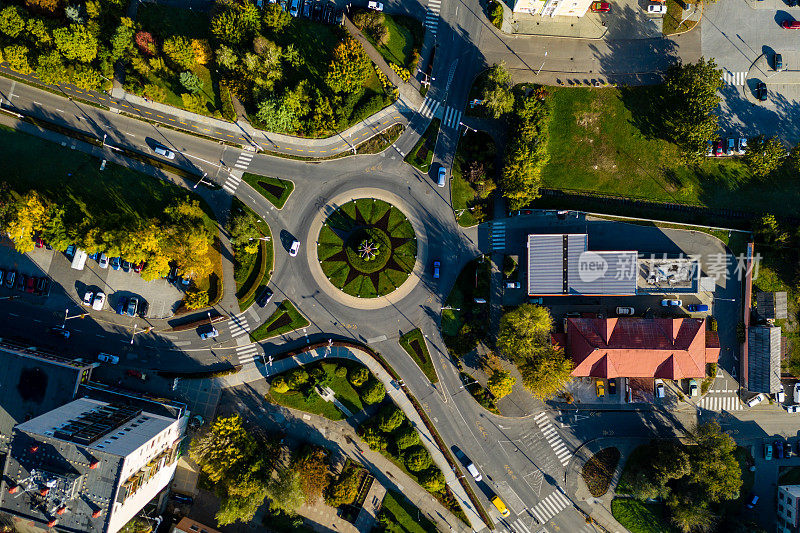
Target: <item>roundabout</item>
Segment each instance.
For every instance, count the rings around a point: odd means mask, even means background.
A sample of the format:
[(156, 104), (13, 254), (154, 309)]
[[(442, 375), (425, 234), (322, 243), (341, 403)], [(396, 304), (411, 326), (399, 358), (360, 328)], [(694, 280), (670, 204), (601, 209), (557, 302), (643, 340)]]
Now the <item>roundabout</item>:
[(360, 299), (381, 297), (392, 293), (406, 281), (415, 267), (417, 254), (417, 238), (411, 223), (402, 211), (387, 201), (375, 198), (365, 197), (352, 199), (348, 202), (334, 208), (320, 228), (317, 239), (317, 259), (328, 282), (346, 294)]

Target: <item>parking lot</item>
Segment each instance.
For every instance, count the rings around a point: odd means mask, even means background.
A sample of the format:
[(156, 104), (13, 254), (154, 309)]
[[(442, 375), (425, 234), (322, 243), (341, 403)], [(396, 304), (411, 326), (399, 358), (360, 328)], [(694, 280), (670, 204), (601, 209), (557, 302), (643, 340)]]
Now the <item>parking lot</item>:
[(172, 316), (183, 296), (180, 283), (170, 283), (165, 278), (147, 282), (132, 270), (128, 272), (111, 268), (100, 268), (96, 261), (88, 259), (83, 270), (72, 269), (70, 259), (63, 253), (42, 247), (38, 247), (28, 254), (21, 254), (16, 251), (10, 241), (3, 239), (0, 243), (0, 268), (7, 271), (14, 270), (17, 275), (45, 277), (51, 280), (49, 295), (42, 296), (4, 287), (0, 290), (0, 297), (27, 298), (34, 302), (61, 310), (81, 304), (87, 291), (94, 293), (103, 292), (107, 297), (102, 311), (91, 310), (91, 306), (81, 306), (88, 312), (95, 314), (112, 314), (121, 301), (135, 297), (141, 302), (147, 302), (146, 318), (160, 319)]

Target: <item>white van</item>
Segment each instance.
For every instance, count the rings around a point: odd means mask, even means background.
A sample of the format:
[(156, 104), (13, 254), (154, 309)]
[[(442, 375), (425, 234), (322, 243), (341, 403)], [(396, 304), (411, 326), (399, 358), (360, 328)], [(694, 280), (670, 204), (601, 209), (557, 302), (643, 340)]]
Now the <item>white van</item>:
[(800, 403), (800, 382), (796, 383), (795, 384), (793, 390), (793, 398), (795, 404)]
[(466, 466), (468, 471), (472, 476), (476, 482), (480, 482), (482, 480), (482, 476), (475, 466), (474, 463), (468, 463), (470, 464)]
[(753, 407), (759, 404), (764, 401), (765, 397), (764, 394), (760, 393), (754, 397), (750, 399), (747, 403), (748, 407)]
[(72, 260), (71, 268), (78, 270), (83, 270), (88, 256), (86, 252), (81, 249), (76, 249), (75, 254)]

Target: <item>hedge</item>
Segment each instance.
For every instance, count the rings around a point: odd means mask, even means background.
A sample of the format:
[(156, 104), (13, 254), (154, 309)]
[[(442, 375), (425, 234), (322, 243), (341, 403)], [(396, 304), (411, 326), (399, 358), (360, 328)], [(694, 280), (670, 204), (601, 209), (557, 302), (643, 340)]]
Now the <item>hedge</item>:
[(267, 267), (267, 259), (266, 242), (262, 240), (260, 243), (260, 251), (259, 249), (260, 262), (258, 270), (258, 273), (254, 279), (252, 284), (245, 294), (241, 297), (240, 301), (246, 302), (252, 298), (256, 292), (261, 286), (261, 281), (266, 273)]

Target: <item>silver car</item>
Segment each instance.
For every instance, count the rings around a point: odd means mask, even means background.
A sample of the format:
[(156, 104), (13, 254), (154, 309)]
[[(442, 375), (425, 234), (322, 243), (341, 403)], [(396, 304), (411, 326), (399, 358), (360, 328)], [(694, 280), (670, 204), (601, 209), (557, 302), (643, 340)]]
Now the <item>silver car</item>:
[(155, 153), (164, 157), (171, 160), (175, 158), (175, 153), (165, 147), (161, 146), (157, 146), (153, 149)]

